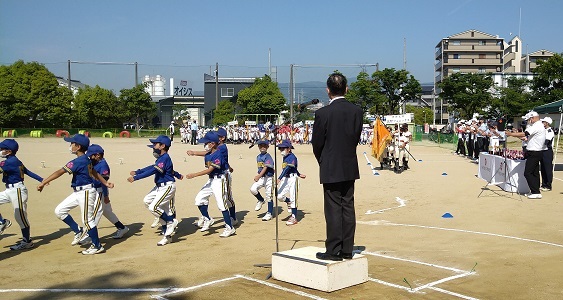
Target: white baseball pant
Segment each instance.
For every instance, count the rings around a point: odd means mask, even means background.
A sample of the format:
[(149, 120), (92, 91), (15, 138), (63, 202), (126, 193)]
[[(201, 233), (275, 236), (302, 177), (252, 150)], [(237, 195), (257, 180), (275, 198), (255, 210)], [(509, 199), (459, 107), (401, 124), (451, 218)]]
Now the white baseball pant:
[(298, 175), (294, 173), (287, 177), (283, 177), (280, 181), (278, 188), (278, 201), (285, 201), (286, 195), (289, 195), (290, 203), (290, 208), (297, 208), (298, 192), (299, 184), (298, 179)]
[(159, 218), (164, 213), (169, 216), (173, 215), (175, 212), (175, 208), (174, 204), (176, 188), (174, 182), (171, 182), (166, 185), (160, 187), (158, 186), (154, 187), (145, 197), (143, 201), (148, 210), (156, 217)]
[(81, 190), (76, 190), (60, 203), (55, 209), (55, 214), (60, 220), (64, 220), (68, 216), (68, 212), (79, 205), (81, 212), (81, 219), (87, 231), (94, 227), (96, 227), (100, 220), (103, 208), (95, 188), (91, 187)]
[(209, 205), (209, 199), (211, 195), (214, 195), (218, 207), (220, 211), (224, 211), (228, 209), (228, 204), (227, 181), (224, 175), (220, 175), (208, 179), (208, 180), (201, 189), (198, 193), (195, 198), (195, 206), (205, 205)]
[(15, 184), (11, 184), (6, 190), (0, 193), (0, 204), (12, 203), (14, 210), (14, 215), (15, 219), (21, 228), (29, 227), (29, 223), (27, 217), (27, 207), (28, 191), (23, 182), (20, 182)]
[(250, 189), (251, 194), (256, 196), (259, 192), (259, 189), (263, 188), (265, 189), (265, 193), (266, 195), (265, 200), (269, 202), (273, 201), (273, 177), (271, 176), (263, 176), (257, 181), (253, 183)]

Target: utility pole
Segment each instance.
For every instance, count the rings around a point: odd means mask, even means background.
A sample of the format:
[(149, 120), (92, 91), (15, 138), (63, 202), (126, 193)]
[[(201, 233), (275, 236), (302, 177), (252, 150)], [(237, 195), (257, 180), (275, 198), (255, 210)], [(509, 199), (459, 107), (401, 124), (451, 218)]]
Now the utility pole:
[(216, 111), (218, 108), (219, 97), (219, 93), (218, 78), (219, 78), (218, 71), (218, 63), (216, 63), (215, 76), (216, 93), (215, 102), (216, 106), (215, 107)]
[(139, 85), (138, 84), (138, 64), (137, 62), (133, 63), (135, 64), (135, 86)]
[(292, 63), (290, 66), (290, 81), (289, 83), (290, 87), (289, 91), (290, 105), (290, 120), (291, 128), (293, 128), (293, 107), (294, 97), (293, 92), (294, 94), (293, 79), (293, 70), (294, 66)]
[(71, 85), (71, 62), (72, 61), (68, 60), (68, 87), (71, 92), (72, 92)]

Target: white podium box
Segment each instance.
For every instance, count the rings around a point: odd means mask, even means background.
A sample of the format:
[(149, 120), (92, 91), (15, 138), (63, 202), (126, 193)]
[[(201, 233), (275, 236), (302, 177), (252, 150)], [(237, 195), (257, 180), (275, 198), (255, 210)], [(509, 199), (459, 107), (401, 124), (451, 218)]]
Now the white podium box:
[(316, 252), (325, 252), (325, 248), (313, 247), (302, 248), (279, 252), (272, 253), (272, 276), (274, 279), (326, 292), (330, 292), (366, 282), (368, 279), (368, 262), (366, 257), (360, 254), (354, 254), (353, 259), (340, 261), (334, 261), (320, 260), (316, 258)]

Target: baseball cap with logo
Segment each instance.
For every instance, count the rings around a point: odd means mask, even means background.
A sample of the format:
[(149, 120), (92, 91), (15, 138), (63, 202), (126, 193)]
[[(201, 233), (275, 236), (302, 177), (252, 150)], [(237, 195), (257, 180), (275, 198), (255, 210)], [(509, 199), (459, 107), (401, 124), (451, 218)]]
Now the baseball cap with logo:
[(262, 140), (258, 140), (257, 143), (259, 145), (269, 145), (269, 141), (266, 139), (260, 139)]
[[(171, 141), (169, 137), (164, 135), (161, 135), (154, 139), (149, 139), (150, 142), (154, 144), (154, 143), (158, 143), (163, 144), (168, 147), (172, 146), (171, 145)], [(148, 145), (148, 147), (153, 147), (153, 145)]]
[(97, 154), (103, 154), (104, 152), (103, 148), (99, 145), (95, 144), (93, 144), (89, 146), (87, 151), (86, 154), (87, 156), (91, 156)]
[(6, 139), (0, 143), (0, 149), (5, 149), (10, 150), (13, 152), (11, 153), (16, 153), (18, 151), (19, 147), (18, 143), (13, 139)]
[(539, 121), (545, 122), (551, 125), (553, 121), (552, 118), (548, 117), (546, 117), (542, 119)]
[(526, 121), (530, 118), (530, 114), (528, 113), (523, 116), (521, 118)]
[(539, 117), (539, 114), (538, 113), (534, 111), (531, 111), (528, 113), (530, 118), (533, 117)]
[(216, 133), (217, 133), (218, 136), (226, 137), (227, 135), (227, 131), (223, 128), (219, 128)]
[(208, 131), (203, 138), (199, 139), (198, 142), (201, 143), (208, 143), (210, 142), (219, 143), (219, 138), (216, 132), (212, 131)]
[(90, 144), (89, 138), (82, 134), (75, 134), (74, 136), (70, 137), (64, 137), (64, 140), (67, 142), (73, 143), (77, 144), (86, 148), (88, 148)]
[(284, 140), (279, 144), (278, 143), (277, 148), (289, 148), (294, 149), (294, 148), (289, 140)]

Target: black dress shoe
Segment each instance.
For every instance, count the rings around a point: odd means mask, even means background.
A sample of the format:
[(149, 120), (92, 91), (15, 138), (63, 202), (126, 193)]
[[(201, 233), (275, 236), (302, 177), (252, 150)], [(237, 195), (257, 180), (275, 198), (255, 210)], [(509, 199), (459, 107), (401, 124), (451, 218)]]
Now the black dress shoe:
[(324, 253), (320, 252), (316, 253), (316, 259), (327, 260), (338, 261), (342, 261), (342, 257), (328, 253)]
[(340, 257), (344, 259), (352, 259), (353, 257), (353, 253), (340, 253)]

